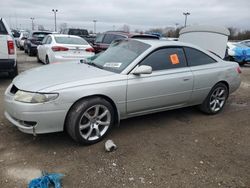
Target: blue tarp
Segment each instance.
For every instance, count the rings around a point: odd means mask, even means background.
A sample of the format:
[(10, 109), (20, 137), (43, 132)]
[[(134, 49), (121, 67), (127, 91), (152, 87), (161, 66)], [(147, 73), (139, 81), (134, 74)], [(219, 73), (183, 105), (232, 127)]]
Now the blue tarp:
[(242, 62), (244, 61), (249, 62), (250, 60), (250, 48), (244, 48), (236, 47), (232, 50), (235, 52), (234, 57), (234, 59), (238, 62)]
[(40, 177), (32, 180), (29, 184), (28, 188), (52, 188), (50, 187), (57, 188), (61, 188), (61, 178), (65, 175), (56, 173), (48, 174), (44, 172), (43, 171), (43, 176)]

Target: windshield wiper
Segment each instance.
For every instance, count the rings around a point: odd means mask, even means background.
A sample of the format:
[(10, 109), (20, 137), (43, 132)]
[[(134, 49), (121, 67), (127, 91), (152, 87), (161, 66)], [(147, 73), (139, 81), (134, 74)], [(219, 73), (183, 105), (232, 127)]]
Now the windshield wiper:
[(84, 63), (98, 68), (103, 69), (103, 66), (97, 64), (92, 61), (87, 61), (89, 62), (84, 62)]

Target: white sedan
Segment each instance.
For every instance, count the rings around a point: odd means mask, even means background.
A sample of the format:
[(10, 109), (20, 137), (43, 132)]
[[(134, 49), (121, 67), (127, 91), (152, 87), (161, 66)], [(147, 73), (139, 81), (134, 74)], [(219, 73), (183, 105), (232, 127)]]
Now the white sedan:
[(37, 58), (38, 62), (42, 62), (46, 64), (52, 63), (69, 61), (86, 59), (87, 58), (91, 57), (95, 54), (93, 49), (90, 44), (82, 38), (77, 36), (69, 35), (55, 34), (51, 34), (49, 35), (48, 35), (43, 39), (42, 44), (37, 47), (38, 52), (37, 54)]

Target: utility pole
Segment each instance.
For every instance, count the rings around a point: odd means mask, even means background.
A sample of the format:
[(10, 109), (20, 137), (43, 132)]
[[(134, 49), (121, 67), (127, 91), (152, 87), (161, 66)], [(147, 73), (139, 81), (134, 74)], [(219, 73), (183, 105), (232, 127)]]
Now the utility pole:
[(54, 29), (56, 33), (57, 29), (57, 24), (56, 19), (56, 15), (58, 11), (57, 9), (52, 9), (52, 12), (54, 12), (54, 17), (55, 25), (55, 29)]
[(185, 23), (184, 27), (186, 27), (187, 23), (187, 16), (191, 15), (190, 14), (189, 12), (184, 12), (183, 14), (185, 17)]
[(94, 19), (93, 21), (94, 23), (94, 34), (96, 34), (96, 24), (97, 20)]
[(34, 30), (34, 19), (36, 18), (32, 17), (30, 18), (32, 22), (32, 30)]

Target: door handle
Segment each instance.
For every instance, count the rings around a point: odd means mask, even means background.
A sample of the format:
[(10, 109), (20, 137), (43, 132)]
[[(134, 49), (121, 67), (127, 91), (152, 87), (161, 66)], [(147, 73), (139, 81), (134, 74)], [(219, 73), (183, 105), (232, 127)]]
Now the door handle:
[(191, 79), (189, 78), (184, 78), (183, 81), (187, 81)]

